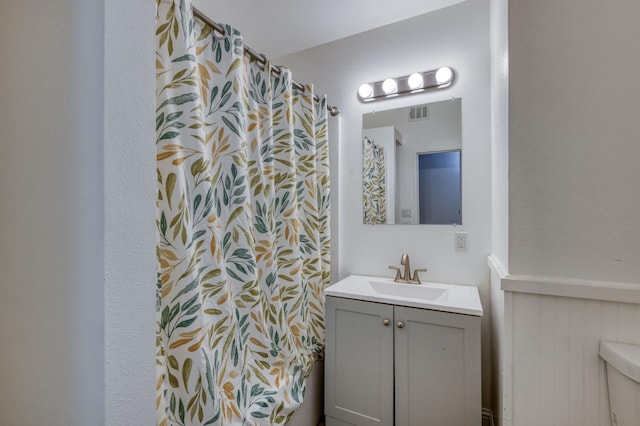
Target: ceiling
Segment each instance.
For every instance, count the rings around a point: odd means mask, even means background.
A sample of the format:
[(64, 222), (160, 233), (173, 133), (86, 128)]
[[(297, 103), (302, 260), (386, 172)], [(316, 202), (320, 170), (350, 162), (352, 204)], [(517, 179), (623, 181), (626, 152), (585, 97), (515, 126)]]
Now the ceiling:
[(399, 21), (423, 14), (461, 2), (462, 0), (281, 0), (240, 0), (236, 1), (202, 0), (194, 0), (193, 5), (214, 21), (231, 25), (241, 32), (246, 43), (256, 51), (273, 58), (296, 52)]

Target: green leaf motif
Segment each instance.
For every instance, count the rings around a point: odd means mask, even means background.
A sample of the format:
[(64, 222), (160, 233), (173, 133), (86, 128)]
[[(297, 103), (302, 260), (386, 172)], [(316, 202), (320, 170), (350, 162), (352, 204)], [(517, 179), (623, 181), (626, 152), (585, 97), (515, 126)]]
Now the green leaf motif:
[(159, 140), (173, 139), (179, 136), (179, 134), (178, 132), (170, 131), (168, 132), (167, 132), (162, 135), (161, 136)]
[(167, 115), (166, 121), (169, 122), (173, 121), (180, 117), (183, 113), (182, 111), (176, 111), (178, 112), (171, 113)]
[(162, 112), (157, 116), (156, 121), (156, 132), (161, 127), (164, 122), (164, 112)]
[(176, 328), (185, 328), (192, 324), (197, 318), (198, 317), (192, 317), (177, 324)]
[(188, 54), (186, 54), (172, 60), (172, 62), (180, 62), (185, 61), (192, 62), (196, 62), (196, 58), (194, 55)]
[(160, 228), (162, 236), (166, 236), (167, 224), (166, 217), (163, 211), (162, 213), (160, 223)]
[[(330, 278), (330, 202), (326, 97), (314, 102), (310, 89), (293, 89), (291, 72), (285, 69), (277, 77), (243, 53), (243, 39), (238, 31), (227, 25), (223, 36), (190, 15), (191, 1), (170, 0), (157, 3), (156, 99), (157, 219), (157, 397), (158, 423), (169, 425), (206, 424), (259, 424), (284, 425), (301, 402), (305, 391), (305, 375), (324, 350), (324, 289)], [(380, 218), (380, 207), (373, 213)], [(379, 181), (385, 176), (371, 176)]]
[(180, 398), (179, 405), (179, 417), (182, 424), (184, 424), (185, 414), (185, 410), (184, 405), (181, 399)]
[(222, 120), (227, 127), (234, 133), (239, 136), (240, 136), (240, 133), (236, 126), (232, 123), (225, 117), (223, 115)]
[(186, 103), (195, 101), (199, 99), (198, 93), (189, 93), (181, 95), (163, 101), (161, 105), (156, 109), (159, 110), (168, 105), (181, 105)]

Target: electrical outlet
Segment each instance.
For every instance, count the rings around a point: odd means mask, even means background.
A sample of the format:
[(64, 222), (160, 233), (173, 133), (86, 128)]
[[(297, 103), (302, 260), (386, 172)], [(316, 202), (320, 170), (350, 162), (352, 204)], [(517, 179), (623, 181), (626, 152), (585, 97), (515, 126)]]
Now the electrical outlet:
[(467, 239), (468, 233), (466, 232), (457, 232), (455, 233), (454, 234), (454, 246), (456, 250), (466, 250), (467, 246)]

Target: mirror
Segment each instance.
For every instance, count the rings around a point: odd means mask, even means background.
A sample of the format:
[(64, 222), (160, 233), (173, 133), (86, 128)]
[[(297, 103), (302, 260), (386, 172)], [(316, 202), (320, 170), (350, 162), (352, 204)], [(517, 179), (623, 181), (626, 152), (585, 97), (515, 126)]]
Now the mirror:
[(362, 154), (363, 158), (363, 224), (462, 224), (461, 168), (462, 162), (461, 98), (363, 114)]

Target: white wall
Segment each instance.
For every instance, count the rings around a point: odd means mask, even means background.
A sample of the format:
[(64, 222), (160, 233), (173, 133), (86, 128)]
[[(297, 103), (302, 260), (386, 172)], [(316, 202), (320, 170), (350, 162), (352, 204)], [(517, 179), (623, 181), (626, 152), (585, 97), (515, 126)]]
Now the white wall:
[(151, 2), (129, 2), (125, 0), (108, 0), (106, 4), (105, 77), (105, 108), (104, 183), (105, 205), (105, 336), (104, 347), (105, 361), (106, 425), (155, 425), (155, 347), (156, 231), (155, 222), (156, 218), (155, 107), (155, 4)]
[[(70, 0), (55, 2), (1, 2), (0, 7), (0, 65), (1, 85), (0, 138), (2, 145), (0, 160), (0, 221), (2, 228), (0, 267), (2, 273), (0, 311), (0, 409), (3, 424), (20, 425), (64, 424), (75, 425), (89, 424), (104, 415), (103, 320), (103, 283), (102, 126), (102, 16), (99, 2), (80, 4)], [(79, 20), (86, 20), (86, 29), (77, 28)], [(93, 94), (82, 98), (81, 91)]]
[(508, 93), (509, 73), (508, 26), (508, 0), (490, 0), (490, 47), (491, 77), (491, 203), (492, 254), (490, 263), (493, 265), (491, 277), (492, 359), (492, 386), (494, 418), (498, 420), (502, 419), (505, 405), (509, 405), (511, 395), (510, 388), (506, 390), (505, 370), (506, 366), (504, 343), (505, 335), (510, 329), (504, 320), (504, 294), (501, 290), (501, 279), (509, 269), (509, 132), (509, 98)]
[(342, 139), (343, 126), (342, 125), (342, 119), (339, 115), (335, 116), (328, 115), (328, 138), (330, 146), (329, 158), (330, 162), (330, 195), (332, 214), (330, 226), (331, 234), (331, 282), (334, 283), (339, 280), (339, 269), (341, 248), (340, 225), (337, 219), (337, 214), (340, 209), (340, 190), (339, 185), (340, 177), (339, 158), (337, 146), (334, 141), (338, 141)]
[[(355, 273), (389, 276), (388, 265), (397, 265), (402, 251), (410, 252), (413, 267), (427, 267), (426, 280), (478, 285), (485, 308), (483, 327), (483, 405), (490, 406), (490, 382), (489, 275), (486, 258), (490, 251), (491, 224), (490, 211), (489, 14), (488, 1), (474, 0), (348, 38), (274, 60), (291, 68), (297, 81), (314, 82), (317, 91), (328, 93), (330, 104), (338, 105), (342, 109), (340, 142), (334, 140), (331, 148), (339, 151), (340, 195), (340, 277)], [(449, 99), (453, 96), (462, 98), (463, 167), (463, 227), (416, 225), (363, 225), (361, 213), (361, 160), (362, 114), (377, 109), (388, 109)], [(459, 74), (455, 84), (446, 90), (366, 104), (359, 103), (356, 94), (360, 83), (434, 68), (450, 65)], [(454, 252), (453, 234), (457, 229), (469, 232), (467, 252)]]
[[(492, 400), (491, 404), (494, 420), (498, 425), (507, 424), (503, 419), (511, 419), (511, 399), (510, 374), (511, 360), (506, 357), (512, 353), (505, 350), (507, 336), (511, 336), (511, 324), (505, 323), (505, 296), (512, 293), (505, 293), (501, 288), (501, 278), (506, 274), (496, 257), (492, 255), (489, 262), (492, 266), (491, 271), (491, 334), (492, 338), (491, 365), (491, 386)], [(511, 300), (507, 296), (507, 301)]]
[(490, 0), (490, 20), (491, 102), (491, 160), (492, 242), (492, 253), (506, 271), (509, 266), (509, 123), (509, 66), (508, 27), (508, 0)]
[[(0, 3), (0, 70), (1, 80), (0, 138), (3, 150), (0, 159), (0, 268), (2, 272), (0, 306), (0, 423), (10, 425), (89, 425), (110, 424), (152, 424), (154, 420), (154, 244), (154, 183), (153, 4), (132, 6), (123, 1), (109, 2), (109, 7), (123, 10), (117, 20), (105, 19), (104, 2), (72, 0), (45, 2), (31, 0)], [(117, 154), (109, 148), (117, 144), (124, 148)], [(123, 206), (134, 198), (139, 202)], [(112, 184), (121, 176), (120, 185)]]
[(512, 0), (509, 4), (510, 87), (509, 91), (510, 131), (509, 155), (510, 167), (510, 247), (509, 272), (515, 274), (629, 282), (640, 282), (640, 219), (640, 129), (637, 118), (640, 114), (640, 86), (637, 81), (640, 70), (640, 50), (637, 42), (640, 37), (640, 3), (633, 1), (610, 3), (593, 0), (569, 0), (539, 4), (521, 0)]
[[(640, 202), (640, 128), (638, 124), (640, 88), (636, 81), (640, 71), (639, 28), (640, 3), (632, 2), (605, 3), (595, 0), (533, 3), (520, 0), (492, 2), (493, 80), (494, 148), (502, 146), (508, 128), (509, 242), (506, 249), (500, 245), (505, 234), (503, 227), (494, 235), (495, 271), (493, 303), (505, 317), (496, 327), (504, 330), (497, 359), (502, 363), (503, 424), (610, 425), (602, 364), (598, 356), (598, 343), (605, 339), (640, 344), (640, 246), (638, 242)], [(507, 182), (503, 167), (506, 162), (496, 154), (494, 192)], [(503, 77), (508, 7), (508, 100), (504, 99), (507, 77)], [(504, 217), (504, 201), (494, 202), (494, 223)], [(497, 282), (508, 291), (503, 294), (495, 289)], [(507, 107), (509, 127), (502, 125)], [(503, 257), (508, 253), (508, 268)]]

